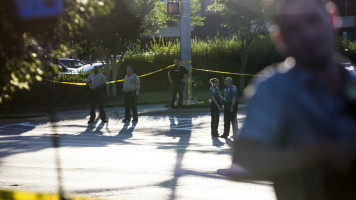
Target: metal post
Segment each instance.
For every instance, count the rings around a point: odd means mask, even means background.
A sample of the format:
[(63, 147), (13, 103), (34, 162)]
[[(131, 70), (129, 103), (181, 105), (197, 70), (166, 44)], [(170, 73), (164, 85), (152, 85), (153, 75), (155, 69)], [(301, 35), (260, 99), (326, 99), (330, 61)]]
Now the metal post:
[(186, 67), (189, 70), (190, 74), (190, 78), (189, 76), (187, 80), (188, 80), (184, 90), (184, 101), (187, 105), (191, 102), (192, 94), (192, 72), (191, 51), (191, 28), (190, 21), (191, 23), (190, 17), (191, 19), (190, 12), (190, 0), (181, 0), (181, 6), (182, 10), (181, 15), (181, 22), (180, 26), (181, 32), (180, 36), (181, 58), (182, 66)]

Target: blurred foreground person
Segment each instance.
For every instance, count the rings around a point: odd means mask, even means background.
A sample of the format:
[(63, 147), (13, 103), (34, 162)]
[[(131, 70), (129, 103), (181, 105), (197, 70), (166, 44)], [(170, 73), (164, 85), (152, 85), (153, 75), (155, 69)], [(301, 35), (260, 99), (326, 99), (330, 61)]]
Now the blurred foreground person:
[(134, 73), (133, 72), (133, 67), (128, 65), (127, 69), (127, 73), (124, 79), (123, 86), (122, 91), (123, 89), (124, 95), (125, 113), (125, 117), (123, 121), (125, 123), (130, 122), (131, 118), (131, 113), (132, 111), (133, 121), (132, 119), (133, 124), (138, 122), (137, 101), (137, 96), (139, 95), (140, 87), (140, 80), (138, 76)]
[(334, 31), (338, 21), (336, 7), (330, 3), (326, 4), (321, 0), (275, 0), (275, 25), (270, 35), (278, 48), (294, 58), (288, 58), (285, 62), (266, 70), (262, 74), (266, 78), (249, 87), (250, 99), (246, 120), (238, 140), (234, 145), (233, 165), (232, 169), (242, 166), (255, 176), (273, 181), (276, 195), (279, 200), (322, 200), (335, 199), (339, 200), (356, 199), (355, 153), (356, 149), (356, 118), (355, 107), (356, 103), (355, 78), (341, 66), (337, 62), (333, 45)]
[(219, 123), (220, 112), (222, 109), (223, 100), (219, 89), (218, 87), (219, 85), (219, 81), (217, 78), (213, 78), (209, 80), (212, 86), (211, 86), (209, 90), (209, 94), (211, 103), (211, 109), (210, 107), (211, 113), (211, 136), (214, 137), (219, 137), (218, 131), (218, 127)]
[(106, 80), (105, 76), (101, 73), (99, 73), (99, 69), (96, 65), (96, 67), (94, 67), (94, 73), (91, 73), (88, 77), (86, 83), (87, 86), (89, 86), (90, 106), (91, 106), (90, 115), (90, 119), (87, 124), (93, 123), (96, 117), (95, 108), (96, 110), (96, 105), (98, 105), (100, 114), (100, 117), (102, 121), (102, 123), (106, 123), (108, 122), (105, 111), (103, 105), (104, 98), (105, 94)]
[(226, 86), (224, 90), (224, 132), (222, 136), (220, 137), (225, 138), (229, 137), (230, 129), (230, 124), (232, 124), (233, 134), (234, 138), (237, 138), (238, 126), (237, 120), (238, 100), (237, 102), (238, 95), (238, 91), (236, 86), (232, 85), (233, 79), (230, 77), (226, 77), (224, 82)]

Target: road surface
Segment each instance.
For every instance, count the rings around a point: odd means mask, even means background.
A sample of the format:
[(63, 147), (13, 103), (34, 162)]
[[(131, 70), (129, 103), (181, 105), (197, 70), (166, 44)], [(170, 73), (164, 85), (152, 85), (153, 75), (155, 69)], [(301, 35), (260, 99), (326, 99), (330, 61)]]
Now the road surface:
[[(57, 193), (58, 184), (55, 157), (55, 150), (52, 143), (52, 136), (54, 132), (59, 133), (60, 145), (58, 149), (63, 189), (65, 193), (101, 199), (117, 199), (140, 200), (144, 199), (181, 200), (201, 199), (208, 200), (234, 199), (245, 200), (275, 200), (274, 191), (270, 182), (233, 181), (216, 173), (217, 169), (230, 167), (231, 161), (231, 149), (232, 139), (210, 138), (210, 116), (208, 112), (194, 113), (175, 113), (140, 116), (138, 124), (125, 124), (121, 122), (122, 118), (111, 113), (111, 117), (108, 124), (101, 124), (99, 120), (93, 125), (87, 125), (88, 116), (86, 111), (78, 111), (68, 115), (60, 116), (55, 128), (46, 120), (25, 120), (3, 123), (0, 126), (0, 188), (7, 190), (18, 190)], [(238, 118), (241, 125), (245, 116), (239, 113)], [(223, 116), (221, 116), (219, 130), (223, 131)]]

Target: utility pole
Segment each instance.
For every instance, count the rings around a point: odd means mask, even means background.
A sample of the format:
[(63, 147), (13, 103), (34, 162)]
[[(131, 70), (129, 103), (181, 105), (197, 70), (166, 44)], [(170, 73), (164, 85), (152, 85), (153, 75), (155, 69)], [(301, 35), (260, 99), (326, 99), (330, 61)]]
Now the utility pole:
[(190, 22), (191, 24), (190, 5), (190, 0), (181, 0), (181, 9), (182, 7), (181, 17), (180, 32), (181, 32), (180, 36), (181, 60), (182, 66), (186, 67), (189, 71), (190, 72), (190, 76), (187, 80), (187, 84), (185, 84), (184, 93), (184, 101), (187, 105), (191, 102), (192, 96), (192, 72), (191, 51), (191, 27)]

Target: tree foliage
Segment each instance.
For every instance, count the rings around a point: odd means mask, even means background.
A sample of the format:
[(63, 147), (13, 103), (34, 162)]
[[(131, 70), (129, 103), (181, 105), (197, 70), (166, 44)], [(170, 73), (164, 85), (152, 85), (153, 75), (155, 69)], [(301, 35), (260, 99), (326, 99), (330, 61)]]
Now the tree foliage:
[[(248, 49), (253, 40), (257, 39), (258, 36), (266, 33), (267, 14), (264, 7), (262, 0), (216, 0), (211, 8), (217, 13), (224, 17), (224, 21), (223, 26), (227, 27), (231, 34), (232, 35), (236, 35), (242, 43), (241, 60), (240, 72), (245, 73), (247, 64), (248, 54)], [(240, 83), (240, 87), (242, 88), (246, 85), (244, 79), (242, 76)]]
[(17, 89), (30, 89), (30, 84), (37, 81), (42, 81), (47, 77), (56, 72), (56, 66), (54, 63), (57, 57), (65, 55), (68, 50), (68, 39), (72, 37), (79, 27), (86, 23), (87, 20), (95, 16), (99, 16), (108, 12), (110, 5), (110, 0), (94, 0), (88, 1), (84, 0), (80, 1), (66, 0), (62, 1), (63, 10), (59, 19), (52, 22), (45, 22), (45, 20), (37, 22), (22, 22), (17, 17), (16, 9), (14, 1), (0, 0), (0, 71), (1, 75), (0, 84), (0, 103), (12, 96)]
[[(159, 30), (157, 29), (161, 28), (165, 28), (167, 27), (169, 22), (173, 21), (174, 22), (179, 22), (180, 20), (180, 15), (175, 15), (167, 14), (166, 5), (165, 3), (158, 0), (154, 1), (154, 9), (147, 15), (145, 23), (149, 25), (146, 30), (146, 32)], [(199, 0), (191, 0), (190, 2), (191, 8), (190, 6), (191, 14), (191, 26), (202, 26), (204, 25), (203, 21), (205, 17), (200, 16), (201, 8), (201, 4)]]

